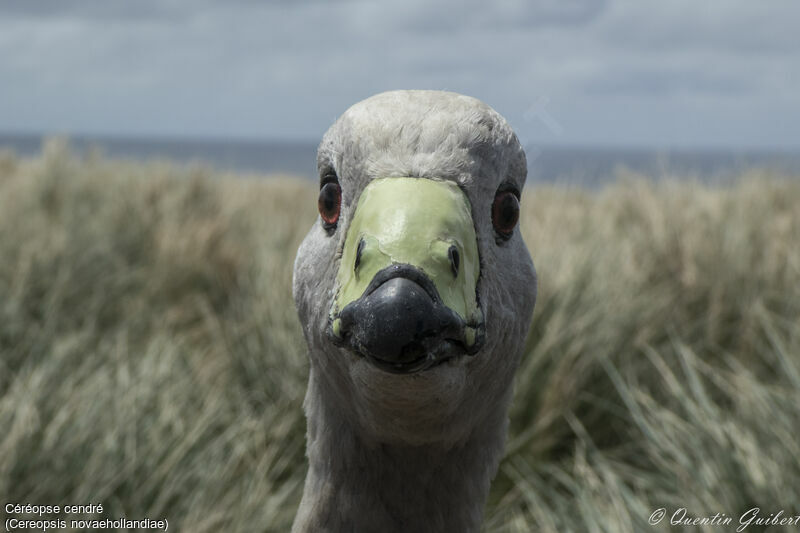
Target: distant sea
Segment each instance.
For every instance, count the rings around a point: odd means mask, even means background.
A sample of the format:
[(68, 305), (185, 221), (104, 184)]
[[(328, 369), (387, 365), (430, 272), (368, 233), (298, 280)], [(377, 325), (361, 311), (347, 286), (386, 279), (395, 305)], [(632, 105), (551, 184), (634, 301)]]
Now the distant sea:
[[(535, 145), (527, 147), (529, 170), (528, 182), (563, 183), (595, 187), (614, 179), (621, 173), (637, 173), (658, 179), (669, 176), (698, 179), (708, 182), (724, 182), (751, 168), (765, 169), (781, 174), (800, 176), (800, 151), (618, 148), (591, 148)], [(292, 141), (194, 140), (69, 136), (70, 147), (78, 154), (97, 149), (107, 157), (137, 160), (168, 160), (183, 164), (205, 165), (223, 171), (269, 174), (286, 174), (316, 180), (316, 141)], [(42, 136), (6, 134), (0, 133), (0, 150), (9, 149), (22, 157), (36, 156), (41, 152)]]

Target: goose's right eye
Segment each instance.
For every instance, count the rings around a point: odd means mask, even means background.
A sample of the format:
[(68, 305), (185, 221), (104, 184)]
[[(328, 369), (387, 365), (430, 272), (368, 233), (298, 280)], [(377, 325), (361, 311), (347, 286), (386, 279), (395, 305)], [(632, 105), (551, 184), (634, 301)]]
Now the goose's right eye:
[(320, 190), (318, 201), (318, 209), (323, 222), (324, 228), (328, 230), (335, 228), (339, 218), (341, 206), (341, 189), (338, 182), (335, 179), (324, 183)]

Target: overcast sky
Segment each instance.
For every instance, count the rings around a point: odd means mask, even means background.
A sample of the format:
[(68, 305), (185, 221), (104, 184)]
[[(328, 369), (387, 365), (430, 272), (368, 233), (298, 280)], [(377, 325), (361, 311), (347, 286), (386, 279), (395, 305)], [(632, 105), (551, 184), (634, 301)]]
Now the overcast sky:
[(592, 0), (500, 1), (470, 0), (450, 3), (421, 0), (398, 2), (339, 1), (175, 0), (83, 0), (79, 1), (0, 0), (0, 132), (55, 132), (149, 136), (318, 139), (332, 121), (351, 104), (376, 92), (399, 88), (447, 89), (479, 97), (507, 117), (525, 142), (592, 145), (768, 147), (800, 148), (800, 2), (736, 0), (606, 1)]

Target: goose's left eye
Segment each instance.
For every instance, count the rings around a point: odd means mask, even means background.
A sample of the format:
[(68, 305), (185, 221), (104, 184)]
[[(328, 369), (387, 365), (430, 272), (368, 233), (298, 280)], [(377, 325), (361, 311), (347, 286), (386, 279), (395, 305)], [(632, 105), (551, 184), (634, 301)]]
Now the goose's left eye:
[(509, 239), (518, 221), (520, 208), (518, 197), (513, 191), (509, 190), (497, 192), (492, 207), (492, 220), (494, 228), (498, 235), (503, 239)]
[(331, 229), (335, 228), (339, 218), (341, 206), (341, 189), (337, 181), (329, 181), (324, 184), (320, 190), (318, 201), (318, 209), (323, 222), (324, 229)]

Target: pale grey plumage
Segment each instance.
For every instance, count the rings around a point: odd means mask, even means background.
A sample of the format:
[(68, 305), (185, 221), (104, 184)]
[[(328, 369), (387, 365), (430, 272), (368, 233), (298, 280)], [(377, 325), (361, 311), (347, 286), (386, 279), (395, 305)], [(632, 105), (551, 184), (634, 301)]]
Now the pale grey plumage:
[[(305, 407), (308, 419), (308, 455), (310, 465), (302, 501), (293, 531), (477, 531), (487, 492), (503, 449), (512, 382), (535, 301), (537, 274), (518, 229), (507, 242), (498, 243), (492, 226), (491, 207), (497, 187), (506, 182), (521, 190), (526, 177), (525, 155), (512, 129), (498, 113), (474, 98), (441, 91), (394, 91), (376, 95), (349, 108), (332, 126), (322, 140), (318, 154), (319, 172), (336, 171), (342, 187), (342, 209), (338, 229), (331, 235), (315, 222), (297, 254), (294, 276), (294, 295), (310, 354), (310, 375)], [(336, 293), (336, 274), (346, 231), (361, 192), (370, 180), (394, 175), (456, 181), (469, 197), (482, 262), (478, 293), (486, 324), (486, 343), (476, 357), (455, 359), (417, 374), (399, 375), (382, 372), (351, 352), (333, 345), (325, 334), (331, 302)]]

